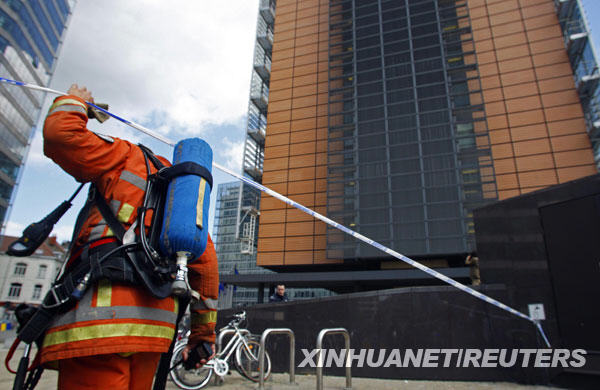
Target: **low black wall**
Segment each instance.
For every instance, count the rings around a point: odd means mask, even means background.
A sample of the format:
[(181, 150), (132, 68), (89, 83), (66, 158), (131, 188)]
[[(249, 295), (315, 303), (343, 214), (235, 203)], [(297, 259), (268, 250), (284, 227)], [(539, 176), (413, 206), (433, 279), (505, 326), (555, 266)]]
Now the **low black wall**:
[[(444, 348), (543, 348), (542, 342), (531, 323), (511, 315), (452, 287), (438, 286), (393, 289), (374, 292), (356, 293), (318, 299), (276, 304), (263, 304), (245, 308), (249, 318), (249, 328), (253, 333), (260, 334), (267, 328), (292, 328), (296, 338), (296, 366), (305, 358), (300, 349), (315, 349), (318, 332), (324, 328), (344, 327), (349, 331), (352, 349), (375, 349), (375, 361), (381, 349), (399, 349), (403, 355), (405, 349)], [(547, 383), (552, 374), (548, 369), (500, 368), (399, 368), (395, 367), (381, 368), (366, 367), (366, 362), (364, 368), (353, 366), (352, 375), (358, 377), (440, 380), (475, 380), (506, 381), (530, 383)], [(288, 341), (285, 335), (271, 335), (267, 345), (276, 372), (288, 372)], [(506, 289), (500, 285), (481, 286), (480, 291), (502, 301), (507, 301)], [(325, 336), (324, 348), (342, 349), (344, 344), (342, 335)], [(219, 311), (219, 327), (224, 326), (227, 320), (236, 310)], [(324, 368), (325, 375), (343, 376), (345, 372), (343, 368)], [(315, 368), (296, 368), (299, 373), (315, 373)]]

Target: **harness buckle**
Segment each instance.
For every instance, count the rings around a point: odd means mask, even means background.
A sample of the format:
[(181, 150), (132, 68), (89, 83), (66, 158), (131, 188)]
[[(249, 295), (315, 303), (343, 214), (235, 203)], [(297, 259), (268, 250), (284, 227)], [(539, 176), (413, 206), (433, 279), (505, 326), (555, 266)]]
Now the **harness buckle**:
[(60, 285), (54, 285), (54, 286), (50, 288), (49, 292), (54, 299), (55, 302), (52, 304), (47, 304), (45, 298), (41, 305), (41, 306), (46, 309), (53, 309), (58, 307), (62, 305), (67, 302), (70, 298), (71, 297), (59, 298), (59, 297), (56, 291), (56, 289), (62, 286), (62, 284), (58, 284)]

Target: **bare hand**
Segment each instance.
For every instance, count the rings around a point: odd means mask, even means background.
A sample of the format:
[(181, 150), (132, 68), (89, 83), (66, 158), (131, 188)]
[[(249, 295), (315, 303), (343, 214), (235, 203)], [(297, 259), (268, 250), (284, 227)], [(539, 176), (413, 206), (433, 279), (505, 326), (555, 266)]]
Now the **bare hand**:
[[(199, 363), (196, 364), (196, 368), (200, 368), (201, 367), (214, 357), (216, 352), (214, 344), (211, 344), (212, 353), (211, 356), (206, 359), (201, 359)], [(189, 354), (192, 349), (197, 347), (197, 345), (193, 345), (187, 344), (183, 350), (182, 353), (184, 362), (188, 360)]]
[(81, 98), (87, 102), (94, 102), (91, 91), (88, 91), (86, 87), (84, 86), (83, 85), (80, 89), (77, 84), (73, 84), (66, 93), (70, 95), (76, 96)]

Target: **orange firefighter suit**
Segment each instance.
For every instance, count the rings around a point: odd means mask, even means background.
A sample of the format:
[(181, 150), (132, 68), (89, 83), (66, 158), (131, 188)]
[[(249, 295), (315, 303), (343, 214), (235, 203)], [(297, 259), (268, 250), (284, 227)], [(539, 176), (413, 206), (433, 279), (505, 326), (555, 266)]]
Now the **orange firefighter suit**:
[[(175, 332), (178, 303), (176, 298), (156, 299), (143, 288), (103, 279), (91, 287), (73, 309), (55, 318), (44, 338), (41, 356), (43, 364), (59, 364), (59, 388), (96, 388), (100, 383), (102, 388), (150, 388), (160, 355), (167, 351)], [(147, 174), (143, 153), (139, 147), (124, 140), (96, 135), (87, 129), (87, 107), (83, 99), (70, 95), (57, 98), (49, 110), (44, 126), (44, 153), (78, 181), (93, 182), (126, 230), (136, 220), (138, 207), (142, 206)], [(213, 243), (209, 236), (206, 250), (199, 258), (188, 264), (190, 286), (199, 293), (202, 299), (191, 306), (192, 328), (189, 344), (193, 345), (201, 341), (215, 342), (216, 304), (218, 296), (218, 280), (217, 259)], [(92, 207), (72, 248), (68, 267), (78, 261), (77, 254), (87, 245), (116, 239), (97, 208)], [(148, 215), (146, 221), (147, 227), (152, 217)], [(160, 158), (165, 165), (170, 165), (166, 159)], [(157, 170), (150, 164), (152, 174)]]

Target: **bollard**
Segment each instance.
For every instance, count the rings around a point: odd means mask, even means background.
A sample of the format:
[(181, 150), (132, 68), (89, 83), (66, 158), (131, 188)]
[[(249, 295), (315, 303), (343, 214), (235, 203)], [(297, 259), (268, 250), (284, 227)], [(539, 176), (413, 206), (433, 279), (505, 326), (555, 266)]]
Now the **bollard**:
[(324, 366), (322, 351), (322, 345), (324, 336), (328, 334), (341, 334), (344, 336), (346, 353), (345, 357), (346, 365), (346, 386), (345, 390), (351, 390), (352, 388), (351, 366), (349, 361), (350, 345), (350, 340), (348, 331), (344, 328), (331, 328), (327, 329), (322, 329), (318, 334), (316, 347), (318, 351), (318, 356), (316, 372), (316, 390), (323, 390), (323, 364)]
[(291, 329), (287, 328), (267, 328), (262, 334), (260, 343), (259, 358), (259, 390), (264, 390), (264, 382), (265, 346), (267, 337), (271, 334), (288, 334), (290, 341), (290, 369), (289, 373), (290, 377), (290, 384), (295, 384), (295, 338), (294, 333)]

